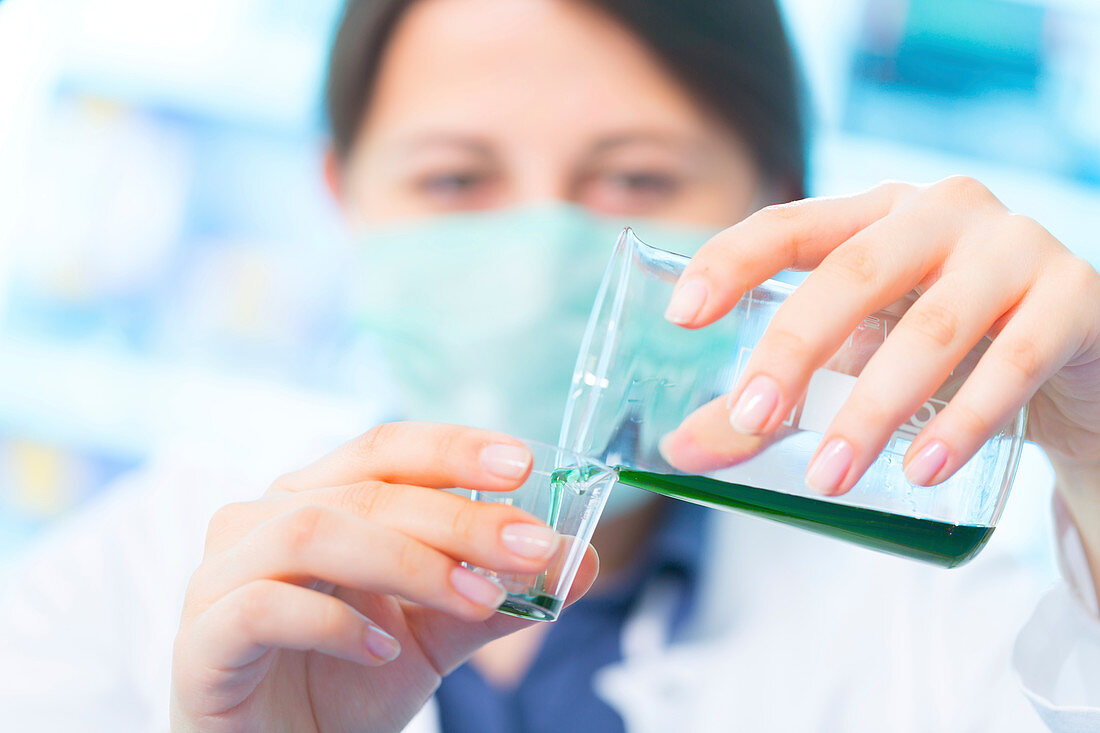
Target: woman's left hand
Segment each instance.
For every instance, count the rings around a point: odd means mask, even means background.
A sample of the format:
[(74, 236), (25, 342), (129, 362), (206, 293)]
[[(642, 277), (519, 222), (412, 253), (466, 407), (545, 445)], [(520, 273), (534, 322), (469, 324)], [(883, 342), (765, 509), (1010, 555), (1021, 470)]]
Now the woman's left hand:
[(916, 290), (921, 294), (863, 370), (848, 399), (827, 430), (807, 472), (807, 484), (824, 495), (848, 492), (879, 454), (895, 428), (909, 419), (946, 379), (954, 367), (988, 332), (995, 338), (971, 376), (946, 407), (921, 430), (904, 457), (905, 473), (914, 484), (931, 485), (949, 478), (1026, 403), (1030, 403), (1028, 437), (1041, 445), (1055, 461), (1100, 477), (1100, 275), (1033, 220), (1010, 212), (980, 182), (955, 176), (928, 186), (889, 182), (852, 197), (811, 199), (765, 208), (714, 237), (695, 255), (678, 282), (666, 318), (689, 329), (707, 326), (732, 309), (746, 291), (784, 268), (814, 270), (782, 306), (750, 359), (729, 403), (719, 400), (691, 415), (661, 446), (668, 460), (684, 470), (701, 471), (736, 462), (764, 444), (802, 397), (813, 372), (824, 365), (864, 317)]

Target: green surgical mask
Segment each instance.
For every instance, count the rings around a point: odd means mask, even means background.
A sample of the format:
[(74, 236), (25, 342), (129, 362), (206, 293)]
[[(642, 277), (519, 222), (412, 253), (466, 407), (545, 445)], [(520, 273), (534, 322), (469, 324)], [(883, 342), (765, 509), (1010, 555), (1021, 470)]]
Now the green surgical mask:
[[(621, 227), (628, 222), (597, 217), (579, 207), (560, 202), (481, 212), (450, 214), (362, 232), (360, 252), (362, 262), (357, 287), (362, 328), (380, 350), (403, 415), (409, 418), (473, 425), (550, 443), (557, 440), (577, 354), (594, 298)], [(629, 222), (644, 239), (664, 248), (690, 255), (715, 232), (636, 220)], [(617, 487), (606, 510), (612, 514), (630, 495), (648, 496), (643, 492)]]

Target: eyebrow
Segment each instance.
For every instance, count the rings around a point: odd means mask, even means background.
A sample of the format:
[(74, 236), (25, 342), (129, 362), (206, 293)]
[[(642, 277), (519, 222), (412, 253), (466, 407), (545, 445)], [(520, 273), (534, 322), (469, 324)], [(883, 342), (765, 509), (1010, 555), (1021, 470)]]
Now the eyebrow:
[(491, 157), (493, 153), (493, 147), (489, 142), (476, 136), (458, 133), (433, 132), (415, 135), (402, 143), (401, 150), (406, 153), (413, 153), (432, 148), (457, 148), (484, 157)]
[(694, 138), (656, 130), (637, 130), (620, 132), (607, 135), (599, 139), (588, 148), (587, 155), (592, 156), (612, 152), (620, 148), (638, 144), (648, 144), (671, 149), (677, 152), (699, 155), (703, 152), (704, 146), (701, 141)]

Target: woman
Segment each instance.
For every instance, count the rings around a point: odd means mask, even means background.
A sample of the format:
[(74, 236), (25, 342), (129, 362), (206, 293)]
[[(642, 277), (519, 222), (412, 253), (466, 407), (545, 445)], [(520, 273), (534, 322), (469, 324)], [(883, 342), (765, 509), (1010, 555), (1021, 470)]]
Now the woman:
[[(920, 285), (925, 293), (834, 423), (807, 481), (825, 494), (849, 489), (894, 426), (916, 409), (958, 356), (990, 328), (1001, 333), (982, 372), (920, 437), (906, 463), (910, 479), (926, 485), (945, 479), (1004, 418), (1030, 399), (1033, 433), (1057, 464), (1059, 488), (1096, 576), (1100, 554), (1100, 278), (1035, 223), (1010, 214), (977, 182), (958, 178), (925, 187), (891, 184), (851, 198), (782, 204), (802, 195), (801, 135), (789, 53), (772, 3), (633, 3), (616, 0), (398, 0), (350, 3), (334, 48), (329, 97), (334, 143), (327, 177), (349, 220), (365, 229), (370, 287), (403, 295), (395, 319), (454, 281), (475, 281), (512, 263), (478, 256), (495, 221), (531, 204), (568, 233), (602, 231), (587, 215), (658, 218), (669, 230), (658, 244), (731, 225), (701, 249), (678, 286), (667, 317), (686, 327), (704, 327), (731, 307), (743, 289), (786, 267), (815, 269), (755, 355), (731, 415), (701, 415), (671, 436), (664, 447), (673, 461), (689, 468), (734, 460), (754, 437), (768, 432), (851, 322)], [(947, 573), (731, 516), (713, 517), (692, 506), (628, 499), (600, 524), (595, 553), (587, 555), (569, 600), (596, 586), (554, 625), (531, 625), (492, 613), (504, 591), (458, 564), (534, 572), (544, 567), (557, 539), (533, 518), (503, 506), (475, 506), (438, 488), (509, 489), (529, 471), (530, 457), (520, 442), (502, 433), (435, 423), (390, 423), (279, 479), (263, 495), (223, 507), (209, 523), (203, 560), (190, 579), (174, 649), (171, 705), (173, 730), (569, 730), (1033, 730), (1042, 725), (1014, 683), (1007, 655), (1021, 599), (1038, 597), (1025, 572), (992, 549), (966, 568)], [(405, 396), (439, 383), (467, 355), (432, 318), (451, 325), (445, 299), (422, 318), (370, 324), (380, 342), (397, 347), (414, 335), (435, 349), (427, 359), (393, 349), (395, 378), (424, 369)], [(524, 423), (510, 409), (561, 398), (508, 382), (502, 407), (478, 416), (476, 375), (454, 372), (443, 395), (409, 411), (411, 417), (445, 417), (509, 428)], [(1039, 643), (1038, 658), (1016, 667), (1049, 723), (1067, 725), (1044, 695), (1060, 659)], [(492, 285), (482, 316), (572, 312), (557, 289), (532, 308), (520, 298), (495, 300)], [(1023, 643), (1025, 658), (1037, 638), (1079, 639), (1049, 614), (1069, 616), (1072, 602), (1057, 596)], [(607, 243), (567, 250), (560, 273), (582, 277), (605, 258)], [(431, 233), (471, 248), (440, 275)], [(528, 371), (523, 354), (504, 350), (494, 376)], [(109, 689), (82, 699), (87, 715), (112, 695)], [(150, 518), (101, 518), (101, 528)], [(904, 370), (898, 382), (883, 380), (887, 367)], [(538, 281), (520, 278), (533, 300)]]

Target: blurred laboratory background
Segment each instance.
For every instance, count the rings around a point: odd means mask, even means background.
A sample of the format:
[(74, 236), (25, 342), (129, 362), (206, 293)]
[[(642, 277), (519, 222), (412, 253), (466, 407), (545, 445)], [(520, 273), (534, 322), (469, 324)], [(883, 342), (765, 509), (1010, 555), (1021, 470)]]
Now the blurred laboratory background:
[[(352, 325), (344, 308), (350, 247), (322, 181), (323, 124), (319, 91), (339, 0), (193, 0), (187, 3), (151, 3), (144, 0), (3, 0), (0, 4), (0, 446), (0, 565), (44, 527), (61, 519), (164, 446), (195, 446), (196, 456), (213, 440), (260, 440), (280, 420), (355, 433), (372, 395), (370, 374), (353, 350)], [(813, 118), (811, 193), (851, 193), (888, 178), (928, 182), (958, 172), (978, 177), (1015, 210), (1037, 218), (1071, 248), (1100, 266), (1100, 2), (1085, 0), (782, 0), (783, 9), (805, 73)]]

